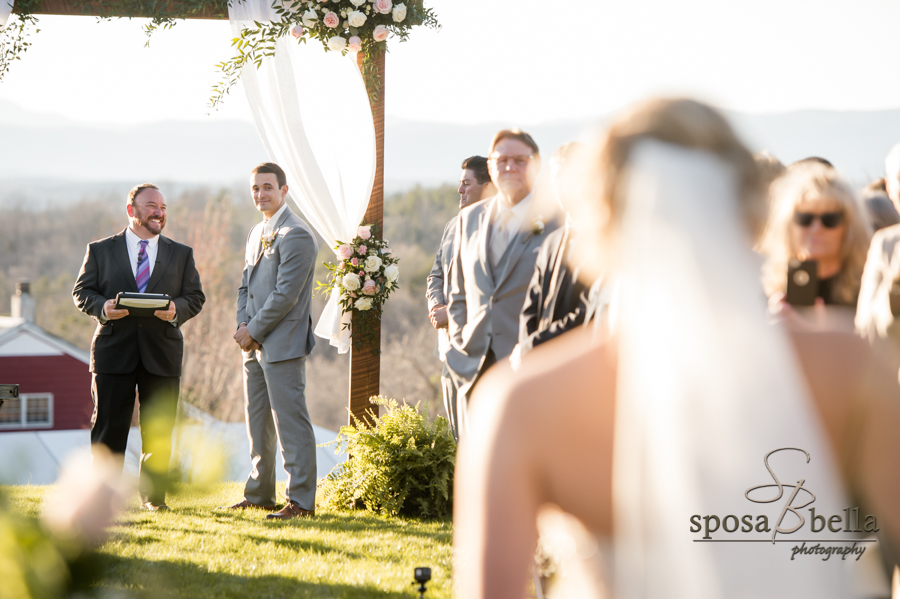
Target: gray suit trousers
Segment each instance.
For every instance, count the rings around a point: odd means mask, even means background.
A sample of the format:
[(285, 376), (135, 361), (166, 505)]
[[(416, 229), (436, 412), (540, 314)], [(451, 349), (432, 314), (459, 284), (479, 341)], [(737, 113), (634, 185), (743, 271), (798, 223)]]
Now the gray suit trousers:
[(246, 420), (249, 438), (252, 470), (245, 486), (244, 498), (258, 505), (276, 505), (276, 432), (288, 477), (285, 496), (305, 510), (313, 510), (315, 506), (316, 480), (316, 447), (314, 433), (305, 402), (305, 357), (269, 363), (262, 358), (260, 351), (243, 352), (243, 374)]
[(447, 365), (446, 361), (442, 361), (441, 383), (442, 387), (444, 405), (454, 438), (459, 441), (460, 421), (459, 417), (460, 415), (459, 408), (457, 404), (457, 388)]

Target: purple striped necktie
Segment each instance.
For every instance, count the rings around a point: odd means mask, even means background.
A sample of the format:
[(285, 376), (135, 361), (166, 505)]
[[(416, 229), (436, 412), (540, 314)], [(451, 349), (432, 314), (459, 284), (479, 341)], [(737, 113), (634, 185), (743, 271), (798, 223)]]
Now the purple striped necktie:
[(141, 240), (137, 263), (136, 280), (139, 293), (144, 293), (150, 278), (148, 255), (146, 249), (149, 242), (148, 240)]

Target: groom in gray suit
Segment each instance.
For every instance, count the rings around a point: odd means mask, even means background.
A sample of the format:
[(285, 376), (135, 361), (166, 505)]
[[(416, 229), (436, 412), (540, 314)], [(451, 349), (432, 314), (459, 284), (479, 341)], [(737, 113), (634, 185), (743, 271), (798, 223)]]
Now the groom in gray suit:
[(499, 192), (493, 198), (465, 208), (460, 212), (456, 233), (448, 310), (451, 347), (446, 356), (446, 362), (458, 385), (459, 426), (462, 434), (466, 429), (466, 405), (472, 389), (482, 374), (494, 363), (509, 356), (518, 340), (519, 317), (533, 272), (538, 251), (545, 236), (545, 225), (535, 208), (533, 189), (540, 167), (539, 148), (529, 134), (516, 129), (499, 131), (493, 139), (488, 165), (492, 181)]
[(315, 516), (316, 450), (314, 434), (305, 401), (305, 360), (315, 344), (310, 311), (314, 265), (318, 248), (314, 237), (307, 224), (290, 210), (285, 199), (288, 188), (283, 170), (274, 163), (262, 163), (253, 169), (250, 182), (254, 203), (265, 219), (249, 233), (241, 285), (238, 292), (237, 329), (234, 338), (243, 351), (243, 373), (246, 421), (249, 438), (252, 469), (244, 490), (244, 499), (230, 508), (237, 509), (254, 507), (276, 511), (276, 430), (288, 476), (286, 491), (287, 504), (279, 512), (267, 515), (267, 519), (285, 519)]

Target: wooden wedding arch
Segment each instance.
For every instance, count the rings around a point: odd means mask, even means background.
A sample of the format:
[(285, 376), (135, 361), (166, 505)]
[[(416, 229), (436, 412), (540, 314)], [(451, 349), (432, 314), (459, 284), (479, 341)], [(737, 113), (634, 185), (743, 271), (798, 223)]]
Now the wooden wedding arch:
[[(175, 1), (159, 2), (153, 15), (141, 9), (143, 5), (135, 4), (135, 11), (123, 10), (117, 7), (110, 9), (110, 4), (104, 0), (63, 0), (38, 0), (29, 4), (29, 13), (37, 15), (90, 16), (101, 17), (147, 18), (164, 16), (175, 19), (197, 19), (228, 20), (228, 0), (219, 0), (213, 5), (208, 4), (198, 10), (195, 5)], [(370, 402), (370, 397), (379, 395), (380, 381), (380, 322), (376, 322), (374, 339), (353, 344), (351, 348), (349, 398), (349, 407), (352, 417), (371, 423), (367, 410), (372, 409), (377, 413), (377, 407)], [(372, 58), (378, 76), (366, 81), (372, 110), (376, 136), (376, 172), (373, 188), (363, 222), (377, 223), (379, 231), (383, 231), (384, 135), (385, 55), (383, 49)], [(359, 54), (357, 60), (362, 67), (363, 55)], [(12, 12), (18, 12), (15, 5)]]

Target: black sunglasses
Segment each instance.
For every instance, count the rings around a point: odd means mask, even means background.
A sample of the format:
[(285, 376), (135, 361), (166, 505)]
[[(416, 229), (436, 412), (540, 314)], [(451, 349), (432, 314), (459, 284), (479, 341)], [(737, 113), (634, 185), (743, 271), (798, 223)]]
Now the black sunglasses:
[(795, 212), (793, 216), (793, 222), (802, 227), (810, 227), (816, 219), (819, 219), (823, 227), (830, 229), (837, 227), (844, 221), (844, 214), (841, 212), (828, 212), (819, 214), (806, 212)]

